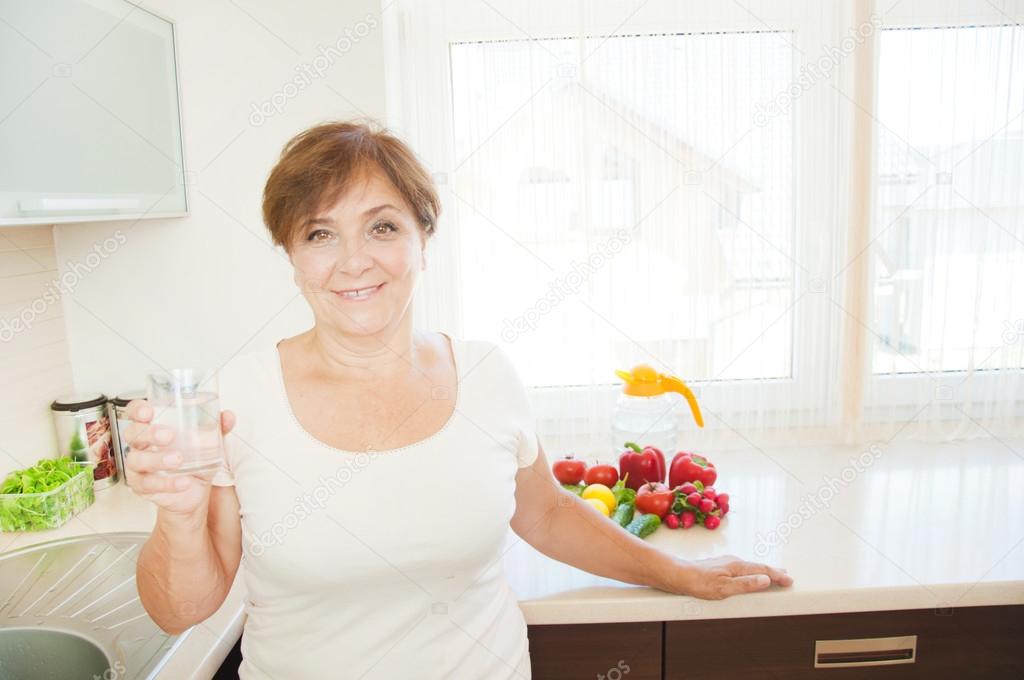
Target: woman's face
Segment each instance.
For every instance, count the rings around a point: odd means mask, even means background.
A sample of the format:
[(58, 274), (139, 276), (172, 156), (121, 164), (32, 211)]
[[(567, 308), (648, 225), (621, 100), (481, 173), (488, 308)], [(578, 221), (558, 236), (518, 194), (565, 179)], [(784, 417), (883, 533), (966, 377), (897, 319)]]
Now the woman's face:
[(398, 325), (409, 307), (424, 260), (425, 239), (409, 205), (386, 177), (378, 173), (370, 173), (353, 184), (329, 210), (317, 215), (298, 232), (290, 250), (296, 282), (312, 309), (318, 325), (326, 325), (348, 335), (372, 335)]

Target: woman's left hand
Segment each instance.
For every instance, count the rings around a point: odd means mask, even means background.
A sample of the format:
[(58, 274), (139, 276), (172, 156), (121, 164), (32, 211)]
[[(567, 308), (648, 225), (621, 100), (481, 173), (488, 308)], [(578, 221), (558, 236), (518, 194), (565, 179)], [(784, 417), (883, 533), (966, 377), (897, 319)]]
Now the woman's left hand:
[(793, 580), (785, 570), (758, 563), (748, 562), (731, 555), (724, 555), (718, 557), (679, 563), (679, 568), (666, 579), (669, 586), (666, 590), (680, 594), (711, 600), (723, 599), (732, 595), (755, 592), (766, 589), (771, 585), (792, 586)]

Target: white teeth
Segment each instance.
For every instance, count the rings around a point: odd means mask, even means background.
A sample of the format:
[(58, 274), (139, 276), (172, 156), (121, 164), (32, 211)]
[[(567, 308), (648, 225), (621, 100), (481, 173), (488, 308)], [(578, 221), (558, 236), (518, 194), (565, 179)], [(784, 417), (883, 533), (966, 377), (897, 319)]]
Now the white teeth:
[(339, 294), (346, 298), (357, 299), (362, 299), (368, 297), (372, 292), (376, 290), (377, 286), (367, 288), (351, 292), (342, 292)]

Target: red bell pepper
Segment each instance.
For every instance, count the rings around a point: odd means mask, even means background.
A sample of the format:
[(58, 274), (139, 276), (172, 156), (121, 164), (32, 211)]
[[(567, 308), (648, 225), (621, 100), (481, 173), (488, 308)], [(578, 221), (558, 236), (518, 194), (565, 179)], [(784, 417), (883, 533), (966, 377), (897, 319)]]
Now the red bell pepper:
[(629, 488), (637, 490), (644, 484), (648, 482), (656, 482), (661, 483), (665, 481), (666, 469), (664, 455), (657, 447), (647, 446), (642, 449), (636, 444), (632, 442), (625, 443), (627, 450), (622, 453), (619, 458), (620, 479), (625, 479), (625, 485)]
[(669, 471), (669, 487), (674, 489), (687, 482), (700, 481), (705, 487), (713, 485), (717, 478), (717, 472), (713, 463), (699, 455), (680, 451), (673, 459)]

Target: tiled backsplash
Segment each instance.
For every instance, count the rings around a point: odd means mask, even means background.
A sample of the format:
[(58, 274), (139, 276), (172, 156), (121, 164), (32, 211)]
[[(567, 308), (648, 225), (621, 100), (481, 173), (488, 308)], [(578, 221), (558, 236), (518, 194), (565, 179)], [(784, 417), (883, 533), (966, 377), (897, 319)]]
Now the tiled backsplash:
[(22, 227), (0, 227), (0, 387), (0, 476), (55, 452), (56, 442), (48, 405), (59, 394), (72, 391), (73, 385), (59, 283), (52, 225)]

